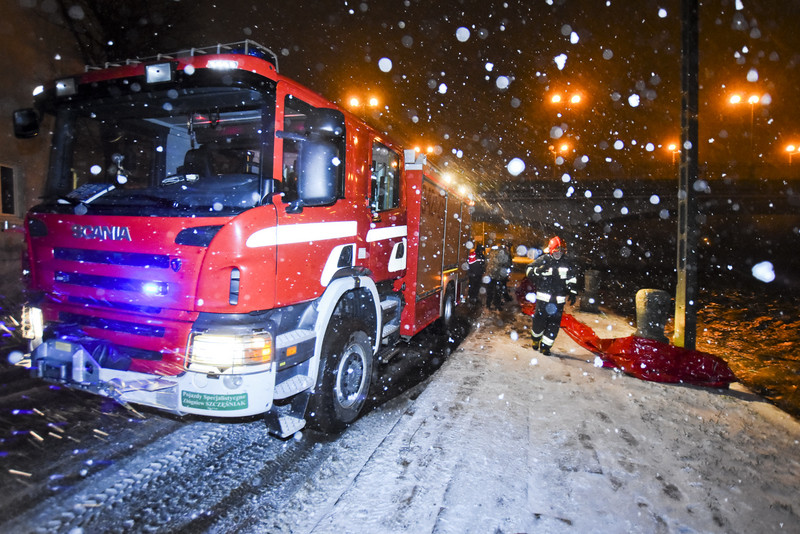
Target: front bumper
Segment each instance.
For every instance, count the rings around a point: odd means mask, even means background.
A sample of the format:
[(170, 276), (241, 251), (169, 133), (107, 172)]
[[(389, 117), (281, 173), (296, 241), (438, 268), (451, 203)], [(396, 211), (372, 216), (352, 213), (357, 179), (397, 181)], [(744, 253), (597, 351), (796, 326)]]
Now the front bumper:
[(263, 414), (272, 408), (275, 385), (275, 372), (272, 364), (266, 364), (261, 368), (245, 374), (210, 374), (186, 371), (176, 376), (159, 376), (131, 371), (103, 368), (80, 343), (51, 339), (38, 346), (31, 355), (30, 362), (32, 373), (42, 379), (76, 389), (111, 398), (123, 404), (131, 403), (152, 407), (180, 415), (193, 414), (217, 417), (239, 417)]

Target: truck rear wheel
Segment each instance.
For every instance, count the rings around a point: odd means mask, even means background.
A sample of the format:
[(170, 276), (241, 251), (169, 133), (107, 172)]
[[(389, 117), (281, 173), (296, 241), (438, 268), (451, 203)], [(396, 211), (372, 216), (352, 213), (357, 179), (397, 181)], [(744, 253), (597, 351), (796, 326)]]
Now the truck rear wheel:
[(446, 292), (445, 299), (443, 306), (442, 318), (446, 328), (449, 329), (452, 325), (453, 320), (453, 316), (455, 312), (455, 295), (452, 287), (448, 287)]
[(333, 317), (326, 332), (321, 357), (320, 370), (314, 393), (311, 397), (306, 418), (310, 427), (329, 433), (342, 431), (346, 426), (356, 420), (366, 402), (371, 381), (373, 364), (372, 344), (364, 322), (351, 318), (343, 318)]
[(455, 301), (455, 294), (452, 286), (448, 286), (445, 292), (444, 300), (442, 304), (442, 311), (438, 323), (438, 332), (445, 334), (449, 334), (453, 326), (455, 309), (456, 304)]

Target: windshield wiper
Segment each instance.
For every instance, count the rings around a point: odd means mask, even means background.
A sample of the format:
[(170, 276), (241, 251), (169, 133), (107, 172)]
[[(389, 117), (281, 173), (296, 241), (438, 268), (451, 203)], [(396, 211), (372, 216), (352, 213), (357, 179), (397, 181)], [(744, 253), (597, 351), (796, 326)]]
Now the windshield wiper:
[(82, 204), (88, 204), (115, 189), (114, 184), (91, 184), (85, 184), (64, 195), (58, 195), (56, 201), (60, 204), (67, 204), (75, 206)]
[(70, 198), (69, 196), (65, 195), (58, 195), (55, 201), (59, 204), (77, 206), (81, 202), (74, 198)]

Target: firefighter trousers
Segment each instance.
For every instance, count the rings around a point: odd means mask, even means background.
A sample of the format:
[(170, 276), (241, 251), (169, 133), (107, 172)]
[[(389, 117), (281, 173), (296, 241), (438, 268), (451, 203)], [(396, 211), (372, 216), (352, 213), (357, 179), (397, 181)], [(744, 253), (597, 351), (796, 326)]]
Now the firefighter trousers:
[(532, 319), (532, 335), (534, 343), (541, 339), (542, 347), (551, 348), (559, 331), (564, 305), (564, 303), (537, 301), (535, 310)]

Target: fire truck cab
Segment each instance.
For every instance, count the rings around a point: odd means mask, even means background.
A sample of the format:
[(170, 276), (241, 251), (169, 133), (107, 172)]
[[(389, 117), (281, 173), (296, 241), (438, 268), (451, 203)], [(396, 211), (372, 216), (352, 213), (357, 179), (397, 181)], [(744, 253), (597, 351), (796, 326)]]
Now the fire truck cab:
[(338, 106), (277, 72), (277, 56), (257, 43), (246, 41), (109, 65), (56, 81), (36, 91), (36, 107), (13, 114), (17, 137), (35, 136), (45, 115), (52, 124), (52, 147), (43, 198), (26, 216), (28, 305), (24, 315), (31, 350), (27, 363), (40, 378), (115, 399), (183, 414), (234, 417), (264, 414), (272, 432), (285, 438), (309, 424), (324, 431), (338, 431), (356, 419), (364, 406), (379, 360), (388, 358), (398, 344), (438, 320), (447, 323), (465, 291), (470, 202), (451, 189), (425, 157), (404, 149)]

